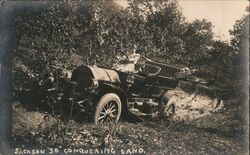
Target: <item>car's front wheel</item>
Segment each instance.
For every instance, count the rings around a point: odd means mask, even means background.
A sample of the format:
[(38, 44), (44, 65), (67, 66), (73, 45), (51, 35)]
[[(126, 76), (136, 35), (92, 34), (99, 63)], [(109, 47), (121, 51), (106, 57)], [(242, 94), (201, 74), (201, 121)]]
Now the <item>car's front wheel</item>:
[(108, 93), (101, 97), (97, 104), (94, 116), (94, 122), (95, 124), (99, 124), (111, 122), (118, 122), (120, 118), (121, 114), (121, 111), (122, 107), (120, 97), (113, 93)]

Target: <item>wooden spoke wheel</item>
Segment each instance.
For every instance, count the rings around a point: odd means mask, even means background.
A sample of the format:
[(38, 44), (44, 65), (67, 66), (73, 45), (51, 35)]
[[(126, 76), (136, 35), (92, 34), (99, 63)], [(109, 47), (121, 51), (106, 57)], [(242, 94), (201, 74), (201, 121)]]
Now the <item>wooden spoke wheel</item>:
[(102, 97), (100, 99), (98, 103), (97, 104), (94, 117), (94, 123), (97, 124), (109, 123), (114, 122), (118, 122), (120, 118), (121, 114), (121, 108), (122, 108), (120, 99), (116, 94), (112, 93), (107, 93), (109, 94), (106, 94)]

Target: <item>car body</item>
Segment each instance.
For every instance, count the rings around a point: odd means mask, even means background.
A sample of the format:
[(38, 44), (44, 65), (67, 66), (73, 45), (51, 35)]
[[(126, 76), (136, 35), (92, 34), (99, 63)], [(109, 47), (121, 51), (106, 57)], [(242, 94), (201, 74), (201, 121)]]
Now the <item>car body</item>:
[(131, 114), (140, 117), (145, 117), (162, 116), (166, 118), (169, 118), (175, 114), (175, 107), (174, 103), (168, 103), (170, 97), (167, 95), (167, 91), (176, 88), (180, 80), (184, 80), (188, 79), (189, 74), (186, 70), (188, 68), (182, 68), (164, 64), (162, 63), (156, 62), (146, 58), (142, 58), (134, 64), (138, 70), (133, 72), (127, 72), (115, 69), (98, 66), (94, 66), (84, 65), (80, 66), (72, 72), (71, 81), (76, 83), (75, 90), (76, 94), (75, 99), (80, 106), (93, 115), (95, 124), (106, 122), (117, 122), (121, 116)]

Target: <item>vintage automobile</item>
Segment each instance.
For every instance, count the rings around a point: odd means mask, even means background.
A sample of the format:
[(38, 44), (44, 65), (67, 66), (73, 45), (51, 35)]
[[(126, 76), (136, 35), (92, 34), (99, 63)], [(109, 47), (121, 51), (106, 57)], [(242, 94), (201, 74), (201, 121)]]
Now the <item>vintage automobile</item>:
[[(184, 80), (188, 79), (190, 73), (188, 69), (176, 67), (153, 61), (142, 56), (135, 64), (131, 63), (129, 56), (125, 52), (120, 52), (122, 56), (120, 58), (111, 69), (100, 66), (92, 66), (84, 65), (80, 66), (72, 72), (71, 81), (76, 84), (75, 90), (76, 94), (75, 100), (83, 109), (94, 115), (94, 123), (99, 124), (107, 122), (117, 122), (121, 116), (134, 115), (140, 117), (160, 117), (164, 119), (172, 118), (175, 113), (176, 108), (175, 103), (168, 102), (171, 97), (168, 93), (168, 90), (175, 89), (177, 86), (180, 80)], [(118, 65), (126, 65), (128, 64), (134, 65), (135, 67), (133, 71), (126, 71), (119, 69)]]

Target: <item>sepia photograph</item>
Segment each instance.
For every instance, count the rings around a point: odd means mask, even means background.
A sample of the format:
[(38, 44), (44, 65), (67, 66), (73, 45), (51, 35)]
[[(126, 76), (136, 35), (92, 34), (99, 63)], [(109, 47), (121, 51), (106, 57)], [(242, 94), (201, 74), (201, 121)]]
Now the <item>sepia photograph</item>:
[(0, 155), (41, 155), (45, 154), (60, 155), (139, 155), (234, 154), (244, 155), (249, 153), (249, 25), (250, 9), (248, 0), (56, 0), (36, 1), (0, 0)]

